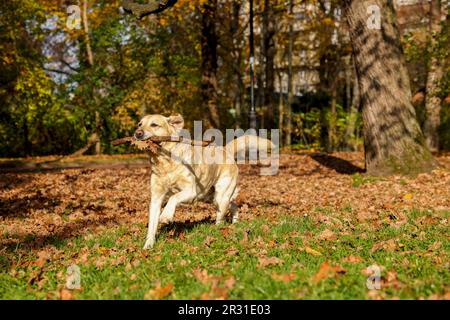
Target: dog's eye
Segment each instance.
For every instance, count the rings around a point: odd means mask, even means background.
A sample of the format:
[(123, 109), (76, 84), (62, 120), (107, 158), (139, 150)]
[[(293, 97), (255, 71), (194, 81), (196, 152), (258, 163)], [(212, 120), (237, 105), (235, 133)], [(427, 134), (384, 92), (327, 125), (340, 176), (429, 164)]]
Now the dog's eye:
[(142, 122), (139, 122), (138, 125), (140, 128), (142, 126)]
[(159, 127), (159, 125), (155, 123), (153, 123), (152, 122), (151, 127)]

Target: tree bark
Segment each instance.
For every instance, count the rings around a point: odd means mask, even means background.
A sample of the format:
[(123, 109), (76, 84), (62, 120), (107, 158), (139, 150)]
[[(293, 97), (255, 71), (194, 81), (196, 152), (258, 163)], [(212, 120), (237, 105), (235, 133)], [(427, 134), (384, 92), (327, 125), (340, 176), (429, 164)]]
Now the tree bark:
[(245, 91), (245, 87), (244, 83), (242, 79), (241, 64), (242, 56), (242, 38), (240, 30), (240, 19), (241, 1), (234, 0), (232, 4), (232, 12), (230, 26), (230, 32), (232, 40), (233, 45), (234, 57), (232, 62), (234, 76), (236, 80), (235, 87), (234, 104), (236, 113), (235, 114), (235, 122), (236, 128), (241, 128), (241, 121), (242, 113), (241, 109), (243, 102), (243, 95)]
[(282, 88), (282, 77), (280, 73), (278, 74), (279, 84), (279, 89), (280, 87), (279, 94), (278, 114), (278, 124), (279, 136), (280, 146), (284, 145), (283, 144), (283, 139), (284, 119), (284, 112), (285, 114), (284, 108), (285, 110), (284, 101), (284, 96)]
[[(357, 75), (360, 88), (364, 134), (366, 171), (370, 174), (375, 175), (404, 174), (413, 174), (430, 170), (437, 164), (427, 147), (412, 105), (409, 79), (403, 57), (398, 30), (395, 24), (392, 3), (385, 0), (345, 0), (347, 17), (350, 28), (350, 36), (355, 57)], [(380, 10), (381, 28), (377, 29), (375, 24), (368, 23), (371, 16), (367, 11), (369, 6), (377, 5)]]
[(201, 66), (202, 70), (202, 84), (201, 82), (202, 98), (203, 102), (209, 114), (209, 119), (212, 126), (218, 128), (220, 127), (220, 116), (218, 106), (217, 79), (217, 70), (218, 66), (217, 61), (217, 37), (215, 29), (217, 5), (217, 0), (209, 0), (202, 5), (201, 12), (201, 44), (202, 62)]
[(263, 53), (264, 61), (265, 82), (264, 91), (264, 103), (267, 117), (265, 121), (267, 128), (274, 128), (274, 103), (273, 98), (275, 74), (274, 66), (275, 52), (276, 54), (274, 37), (276, 32), (275, 27), (275, 19), (273, 5), (270, 0), (264, 0), (264, 7), (262, 21)]
[(337, 84), (334, 80), (332, 85), (331, 92), (331, 104), (329, 121), (328, 126), (328, 142), (327, 149), (330, 153), (330, 151), (334, 151), (336, 146), (336, 134), (337, 112), (337, 108), (336, 110), (337, 102)]
[[(78, 150), (71, 155), (81, 155), (85, 153), (94, 143), (95, 145), (95, 153), (100, 155), (101, 151), (101, 143), (100, 139), (101, 127), (100, 114), (96, 109), (95, 114), (95, 119), (96, 125), (95, 129), (90, 138), (86, 146)], [(94, 65), (94, 56), (92, 51), (90, 38), (89, 33), (89, 26), (87, 14), (88, 4), (88, 0), (83, 0), (82, 5), (83, 5), (82, 16), (83, 25), (84, 29), (84, 33), (86, 53), (86, 58), (89, 66), (91, 69)], [(93, 89), (92, 94), (94, 101), (96, 101), (95, 97), (95, 93)]]
[(94, 60), (91, 45), (89, 34), (89, 26), (88, 22), (87, 13), (88, 5), (87, 0), (83, 0), (82, 21), (83, 19), (84, 33), (86, 50), (87, 56), (87, 60), (91, 68), (94, 64)]
[(344, 140), (345, 140), (346, 150), (357, 151), (357, 146), (355, 142), (356, 130), (356, 123), (358, 115), (358, 111), (360, 110), (360, 97), (358, 80), (356, 74), (354, 59), (352, 56), (350, 59), (349, 67), (353, 72), (349, 70), (353, 75), (353, 91), (353, 95), (350, 102), (349, 112), (348, 118), (349, 118)]
[(23, 132), (23, 136), (24, 142), (23, 142), (25, 154), (25, 156), (30, 156), (32, 153), (32, 145), (30, 141), (29, 136), (28, 122), (26, 114), (25, 115), (23, 122), (23, 128), (22, 126)]
[(293, 79), (292, 62), (293, 48), (294, 36), (292, 23), (293, 11), (293, 0), (289, 0), (289, 17), (290, 21), (289, 25), (288, 44), (288, 89), (287, 87), (288, 93), (288, 99), (286, 107), (286, 134), (285, 132), (286, 137), (285, 141), (287, 146), (289, 146), (293, 143), (291, 142), (292, 128), (292, 107), (294, 95), (293, 92)]
[[(437, 38), (441, 32), (441, 0), (432, 0), (430, 4), (430, 19), (429, 30), (431, 37), (431, 55), (429, 71), (427, 77), (425, 105), (426, 116), (424, 126), (424, 134), (428, 148), (433, 152), (437, 152), (439, 149), (439, 139), (438, 130), (440, 123), (441, 99), (438, 94), (439, 90), (439, 84), (444, 74), (443, 67), (436, 52)], [(443, 16), (446, 18), (446, 14)]]

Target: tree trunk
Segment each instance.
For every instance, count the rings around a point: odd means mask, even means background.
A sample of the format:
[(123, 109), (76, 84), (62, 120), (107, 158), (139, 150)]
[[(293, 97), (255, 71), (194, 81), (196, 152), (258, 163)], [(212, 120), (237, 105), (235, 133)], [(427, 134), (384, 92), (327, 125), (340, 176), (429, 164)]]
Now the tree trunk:
[(91, 68), (94, 64), (94, 60), (92, 51), (91, 46), (89, 34), (89, 26), (88, 22), (87, 13), (88, 5), (87, 0), (83, 0), (82, 21), (83, 19), (84, 33), (86, 50), (87, 56), (87, 60)]
[(358, 115), (358, 111), (360, 110), (360, 97), (358, 80), (356, 74), (354, 59), (352, 56), (350, 59), (350, 64), (349, 69), (353, 70), (353, 97), (351, 98), (348, 118), (349, 118), (344, 140), (345, 140), (346, 148), (347, 150), (356, 151), (357, 147), (355, 140), (356, 134), (356, 123)]
[(242, 115), (241, 109), (243, 102), (243, 94), (245, 91), (245, 86), (242, 79), (241, 66), (242, 37), (240, 34), (240, 18), (241, 2), (234, 0), (232, 4), (232, 14), (230, 26), (230, 33), (233, 40), (233, 50), (235, 54), (235, 57), (231, 63), (233, 64), (233, 68), (234, 76), (236, 80), (235, 86), (236, 86), (234, 98), (235, 114), (235, 122), (236, 128), (241, 128), (241, 119)]
[(278, 74), (279, 84), (279, 88), (280, 88), (279, 92), (279, 96), (278, 115), (278, 123), (279, 137), (280, 145), (281, 147), (283, 143), (283, 139), (284, 119), (284, 108), (285, 110), (284, 103), (284, 99), (282, 87), (282, 78), (281, 73)]
[(264, 0), (264, 7), (262, 21), (263, 53), (264, 61), (265, 80), (264, 93), (264, 104), (266, 111), (266, 124), (267, 128), (274, 128), (274, 103), (273, 98), (275, 74), (274, 67), (275, 51), (275, 43), (274, 39), (275, 33), (275, 19), (273, 5), (270, 0)]
[(431, 37), (431, 55), (429, 71), (427, 76), (426, 93), (425, 105), (426, 115), (424, 126), (424, 134), (428, 148), (433, 152), (437, 152), (439, 149), (439, 143), (438, 128), (440, 124), (441, 98), (438, 96), (439, 84), (444, 74), (443, 67), (439, 60), (436, 46), (437, 42), (437, 38), (441, 32), (441, 0), (432, 0), (430, 6), (430, 19), (429, 30)]
[(30, 141), (29, 136), (28, 122), (26, 114), (25, 115), (23, 122), (23, 136), (24, 142), (23, 142), (25, 154), (25, 156), (30, 156), (32, 153), (32, 145)]
[[(86, 51), (86, 59), (90, 68), (94, 67), (94, 58), (91, 46), (90, 38), (89, 33), (89, 24), (87, 15), (88, 5), (88, 0), (83, 0), (82, 5), (83, 3), (82, 18), (84, 30), (85, 45)], [(89, 139), (88, 144), (84, 147), (76, 151), (73, 155), (81, 155), (85, 153), (94, 143), (95, 145), (95, 153), (100, 155), (101, 151), (101, 145), (99, 137), (100, 137), (101, 128), (100, 115), (96, 109), (95, 114), (95, 118), (96, 126), (94, 132)], [(96, 102), (94, 88), (92, 94), (94, 100)]]
[(333, 151), (335, 150), (336, 142), (336, 134), (337, 112), (336, 108), (337, 100), (337, 84), (334, 80), (332, 85), (331, 92), (331, 104), (329, 121), (328, 132), (328, 143), (327, 147), (328, 151)]
[(218, 66), (217, 61), (217, 39), (215, 27), (217, 6), (217, 0), (209, 0), (202, 5), (201, 12), (202, 15), (201, 20), (201, 44), (202, 62), (201, 66), (202, 70), (202, 81), (201, 86), (202, 94), (202, 98), (204, 105), (208, 111), (210, 123), (213, 127), (220, 128), (220, 116), (218, 106), (217, 79), (217, 70)]
[[(411, 174), (428, 171), (437, 165), (427, 147), (412, 105), (409, 79), (405, 65), (397, 28), (395, 24), (392, 3), (385, 0), (345, 0), (351, 40), (354, 52), (361, 97), (365, 144), (365, 159), (367, 172), (374, 175), (405, 174)], [(367, 13), (368, 7), (377, 5), (380, 10), (381, 28), (377, 29), (377, 23), (371, 23), (373, 18), (378, 18)]]
[(288, 40), (288, 99), (286, 109), (286, 134), (285, 132), (286, 138), (285, 140), (288, 147), (292, 144), (291, 140), (292, 130), (292, 107), (294, 95), (293, 94), (293, 77), (292, 66), (293, 44), (294, 38), (292, 22), (293, 10), (293, 0), (289, 0), (289, 14), (290, 18)]

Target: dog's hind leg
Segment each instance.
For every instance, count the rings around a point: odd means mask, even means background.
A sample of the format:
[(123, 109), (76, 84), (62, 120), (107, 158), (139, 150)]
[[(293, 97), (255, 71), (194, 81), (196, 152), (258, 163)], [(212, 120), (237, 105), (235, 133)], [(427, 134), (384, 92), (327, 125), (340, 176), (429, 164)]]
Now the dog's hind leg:
[(239, 191), (239, 187), (236, 187), (231, 198), (230, 209), (230, 211), (232, 215), (232, 223), (234, 223), (238, 222), (239, 218), (238, 206), (235, 201), (235, 200), (237, 197)]
[(215, 202), (218, 208), (216, 219), (216, 224), (221, 224), (223, 221), (229, 207), (231, 201), (235, 192), (237, 183), (237, 179), (229, 176), (224, 177), (219, 179), (215, 186)]
[(190, 187), (179, 192), (170, 197), (162, 213), (159, 218), (160, 223), (168, 223), (172, 221), (174, 217), (176, 206), (180, 203), (192, 201), (196, 196), (196, 192), (194, 188)]

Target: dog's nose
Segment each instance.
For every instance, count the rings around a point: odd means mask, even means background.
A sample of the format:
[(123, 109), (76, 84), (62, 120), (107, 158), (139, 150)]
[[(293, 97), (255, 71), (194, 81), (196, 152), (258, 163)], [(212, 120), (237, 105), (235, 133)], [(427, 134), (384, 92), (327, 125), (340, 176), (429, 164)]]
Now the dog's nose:
[(139, 129), (137, 130), (136, 130), (134, 135), (136, 139), (139, 139), (143, 138), (144, 134), (144, 130), (140, 129)]

